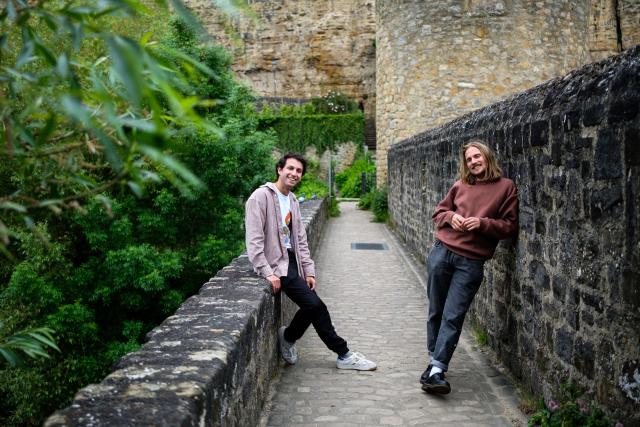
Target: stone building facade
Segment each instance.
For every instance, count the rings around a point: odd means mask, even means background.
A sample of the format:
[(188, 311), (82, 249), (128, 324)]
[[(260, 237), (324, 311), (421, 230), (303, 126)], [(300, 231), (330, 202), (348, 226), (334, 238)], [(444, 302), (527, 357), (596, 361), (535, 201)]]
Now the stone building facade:
[(501, 242), (492, 261), (485, 263), (485, 279), (469, 315), (487, 334), (489, 343), (512, 373), (535, 392), (556, 397), (561, 384), (571, 381), (592, 392), (595, 398), (627, 426), (640, 426), (640, 270), (640, 49), (639, 45), (623, 54), (598, 62), (414, 136), (392, 147), (389, 152), (389, 208), (395, 231), (420, 258), (425, 260), (433, 241), (432, 211), (457, 178), (458, 149), (471, 138), (485, 139), (498, 155), (505, 175), (517, 184), (520, 202), (520, 229), (516, 240)]
[(421, 0), (377, 0), (376, 5), (377, 35), (377, 160), (379, 185), (386, 183), (386, 153), (390, 146), (414, 134), (447, 122), (463, 114), (485, 106), (588, 63), (611, 55), (640, 42), (640, 14), (637, 0), (578, 0), (566, 1), (550, 0), (540, 1), (518, 0), (442, 0), (426, 2)]

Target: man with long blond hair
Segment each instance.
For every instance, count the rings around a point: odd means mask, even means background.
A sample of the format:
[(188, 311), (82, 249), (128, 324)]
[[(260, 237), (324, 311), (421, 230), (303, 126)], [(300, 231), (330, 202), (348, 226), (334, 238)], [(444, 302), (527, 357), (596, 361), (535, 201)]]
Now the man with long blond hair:
[(466, 314), (482, 282), (484, 262), (492, 257), (499, 240), (511, 237), (517, 232), (518, 216), (518, 199), (516, 187), (512, 180), (502, 177), (502, 171), (491, 149), (481, 141), (472, 140), (462, 146), (460, 151), (459, 180), (455, 182), (443, 200), (438, 204), (432, 217), (436, 227), (435, 241), (427, 260), (428, 285), (427, 289), (429, 302), (427, 328), (427, 345), (431, 360), (420, 379), (422, 389), (430, 393), (447, 394), (452, 389), (444, 377), (458, 342)]

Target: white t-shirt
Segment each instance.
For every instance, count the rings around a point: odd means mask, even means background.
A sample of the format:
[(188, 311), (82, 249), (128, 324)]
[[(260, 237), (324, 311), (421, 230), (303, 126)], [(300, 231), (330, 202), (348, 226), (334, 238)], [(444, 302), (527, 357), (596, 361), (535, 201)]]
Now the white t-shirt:
[(288, 195), (283, 195), (280, 191), (276, 189), (276, 194), (277, 192), (280, 207), (281, 217), (281, 224), (285, 237), (285, 246), (288, 250), (292, 248), (291, 244), (291, 240), (290, 236), (292, 223), (291, 206), (291, 202)]

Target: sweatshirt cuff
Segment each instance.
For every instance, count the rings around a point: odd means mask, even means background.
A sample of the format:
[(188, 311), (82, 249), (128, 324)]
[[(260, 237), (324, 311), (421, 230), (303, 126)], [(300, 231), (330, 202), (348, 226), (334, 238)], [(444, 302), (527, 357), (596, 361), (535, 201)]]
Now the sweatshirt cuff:
[(455, 212), (451, 211), (447, 211), (445, 215), (445, 222), (449, 224), (450, 226), (452, 223), (452, 219), (455, 214)]
[(274, 273), (270, 266), (261, 267), (259, 271), (261, 276), (266, 279), (269, 276), (274, 275)]

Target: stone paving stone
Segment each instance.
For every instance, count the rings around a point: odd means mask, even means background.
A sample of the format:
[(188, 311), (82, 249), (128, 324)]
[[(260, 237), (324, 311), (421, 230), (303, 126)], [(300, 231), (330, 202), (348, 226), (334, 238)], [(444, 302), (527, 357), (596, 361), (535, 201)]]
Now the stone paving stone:
[[(318, 286), (317, 291), (328, 307), (337, 332), (347, 340), (351, 350), (361, 352), (379, 364), (375, 372), (358, 372), (335, 369), (336, 356), (327, 349), (311, 327), (297, 345), (300, 356), (298, 365), (283, 367), (260, 425), (289, 427), (300, 426), (369, 426), (382, 425), (433, 426), (445, 423), (458, 426), (519, 426), (527, 424), (525, 418), (518, 409), (515, 391), (506, 377), (490, 365), (487, 357), (479, 352), (469, 333), (463, 333), (446, 378), (452, 383), (452, 393), (445, 396), (430, 395), (422, 391), (418, 380), (428, 361), (426, 349), (426, 302), (423, 267), (414, 264), (384, 225), (370, 222), (370, 212), (357, 210), (353, 202), (340, 204), (341, 216), (330, 220), (315, 257)], [(351, 243), (387, 243), (389, 251), (351, 250)]]

